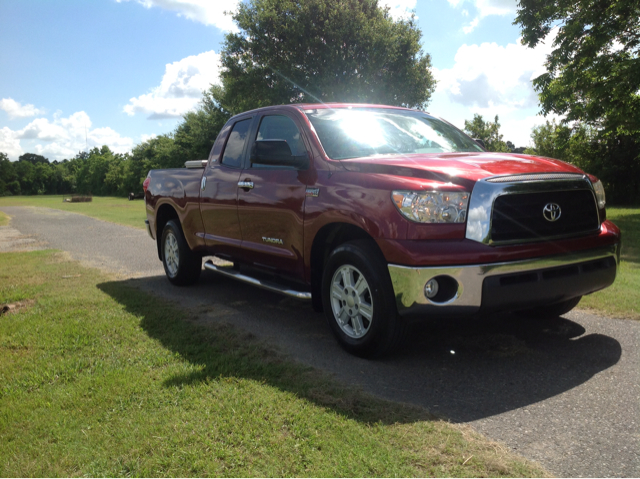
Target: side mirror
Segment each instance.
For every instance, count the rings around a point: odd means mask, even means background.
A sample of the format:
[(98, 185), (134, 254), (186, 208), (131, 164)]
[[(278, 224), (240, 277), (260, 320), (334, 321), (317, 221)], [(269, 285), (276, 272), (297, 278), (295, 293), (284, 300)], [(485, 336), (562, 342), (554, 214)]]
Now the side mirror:
[(251, 164), (259, 164), (271, 166), (290, 167), (298, 169), (306, 169), (308, 166), (308, 159), (307, 155), (294, 156), (286, 140), (256, 140), (253, 145), (250, 158)]
[(474, 141), (478, 144), (484, 149), (486, 150), (486, 147), (484, 141), (481, 139), (474, 139)]

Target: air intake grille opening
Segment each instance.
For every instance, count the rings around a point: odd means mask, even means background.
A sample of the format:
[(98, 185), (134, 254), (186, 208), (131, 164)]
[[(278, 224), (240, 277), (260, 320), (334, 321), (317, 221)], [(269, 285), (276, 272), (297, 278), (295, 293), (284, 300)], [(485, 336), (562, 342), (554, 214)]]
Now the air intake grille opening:
[[(545, 240), (551, 238), (593, 233), (599, 231), (599, 222), (597, 209), (593, 193), (589, 190), (564, 191), (515, 194), (508, 194), (500, 196), (494, 202), (491, 227), (491, 239), (496, 242), (526, 240)], [(558, 205), (560, 209), (555, 221), (549, 221), (544, 214), (544, 207), (550, 204)]]

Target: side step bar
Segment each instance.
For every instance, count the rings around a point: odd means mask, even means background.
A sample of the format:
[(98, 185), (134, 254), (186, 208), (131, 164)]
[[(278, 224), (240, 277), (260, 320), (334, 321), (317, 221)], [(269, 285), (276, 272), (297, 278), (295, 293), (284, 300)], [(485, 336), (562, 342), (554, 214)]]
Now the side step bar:
[(237, 271), (230, 268), (225, 268), (214, 265), (211, 261), (207, 261), (204, 265), (205, 269), (213, 271), (222, 275), (236, 279), (261, 288), (270, 291), (278, 293), (301, 300), (311, 300), (311, 292), (298, 291), (290, 289), (288, 287), (272, 282), (258, 279), (242, 274)]

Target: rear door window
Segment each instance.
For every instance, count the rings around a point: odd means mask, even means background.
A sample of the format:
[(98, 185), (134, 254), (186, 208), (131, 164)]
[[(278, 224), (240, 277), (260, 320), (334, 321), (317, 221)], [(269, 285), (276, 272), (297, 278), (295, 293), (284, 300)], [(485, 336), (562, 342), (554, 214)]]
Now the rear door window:
[(251, 118), (235, 123), (232, 130), (229, 135), (225, 149), (223, 154), (221, 163), (229, 167), (240, 168), (242, 164), (243, 153), (251, 123)]

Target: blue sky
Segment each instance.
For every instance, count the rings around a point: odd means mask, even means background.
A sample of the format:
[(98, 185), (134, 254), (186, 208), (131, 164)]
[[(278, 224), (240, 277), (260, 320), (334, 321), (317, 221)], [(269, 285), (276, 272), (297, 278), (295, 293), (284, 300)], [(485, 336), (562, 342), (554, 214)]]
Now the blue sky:
[[(204, 88), (218, 79), (217, 59), (225, 33), (235, 26), (223, 12), (234, 8), (238, 0), (1, 0), (0, 8), (0, 152), (6, 152), (13, 161), (26, 152), (42, 154), (51, 160), (73, 157), (78, 151), (106, 144), (115, 151), (127, 152), (136, 144), (152, 136), (172, 131), (184, 113), (196, 105)], [(518, 146), (529, 145), (531, 128), (545, 120), (538, 116), (537, 98), (531, 87), (530, 79), (541, 73), (550, 41), (532, 50), (519, 45), (519, 29), (512, 24), (515, 14), (516, 0), (380, 0), (390, 7), (393, 15), (401, 16), (414, 9), (423, 35), (423, 49), (431, 54), (438, 85), (428, 110), (460, 127), (477, 112), (491, 119), (498, 113), (505, 140), (511, 140)]]

